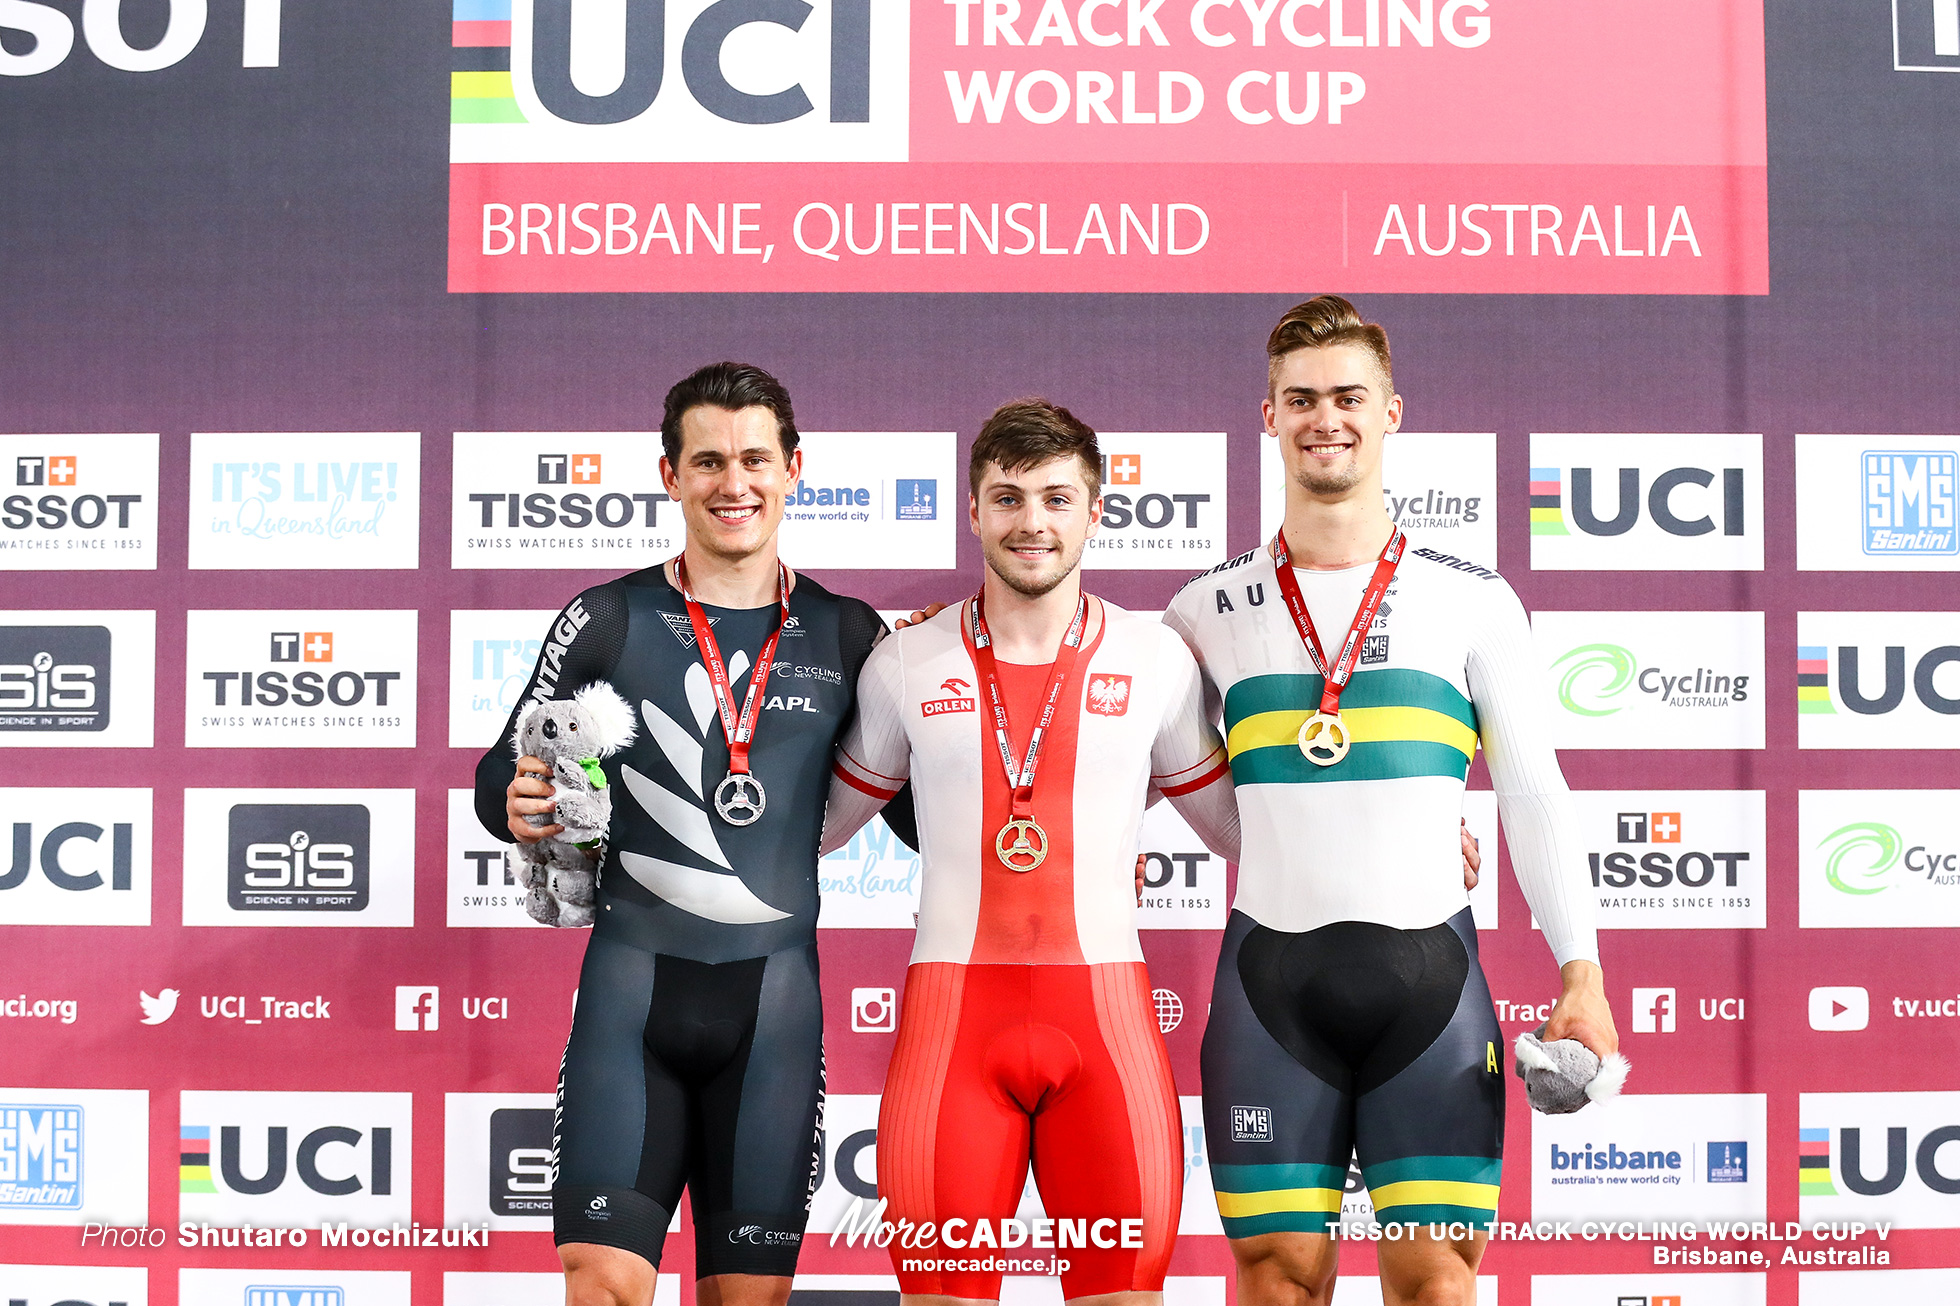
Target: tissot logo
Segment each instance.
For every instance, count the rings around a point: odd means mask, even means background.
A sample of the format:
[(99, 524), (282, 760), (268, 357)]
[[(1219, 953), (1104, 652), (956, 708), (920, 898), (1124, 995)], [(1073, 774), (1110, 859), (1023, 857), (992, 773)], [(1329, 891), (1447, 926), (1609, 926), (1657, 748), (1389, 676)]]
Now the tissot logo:
[(589, 568), (595, 566), (642, 566), (677, 551), (684, 537), (680, 517), (660, 488), (658, 432), (566, 433), (458, 433), (455, 437), (455, 474), (452, 493), (451, 567), (460, 568)]
[(1532, 435), (1530, 472), (1532, 565), (1534, 569), (1621, 570), (1758, 570), (1762, 569), (1762, 456), (1760, 435)]
[[(82, 8), (80, 31), (82, 42), (95, 60), (111, 69), (134, 73), (151, 73), (176, 66), (197, 49), (207, 30), (209, 11), (203, 0), (172, 0), (163, 7), (166, 15), (163, 33), (154, 43), (139, 48), (128, 41), (122, 29), (120, 4), (90, 4)], [(12, 0), (0, 14), (0, 29), (29, 35), (24, 45), (17, 40), (11, 50), (0, 44), (0, 76), (24, 77), (42, 74), (62, 66), (78, 46), (75, 21), (59, 7), (34, 0)], [(243, 6), (241, 67), (249, 68), (278, 67), (280, 62), (280, 31), (283, 0), (249, 0)]]
[(1560, 748), (1762, 748), (1764, 716), (1759, 690), (1763, 661), (1763, 614), (1747, 612), (1541, 613), (1533, 615), (1534, 638), (1544, 653), (1562, 711), (1554, 719)]
[(52, 789), (10, 788), (0, 792), (0, 916), (10, 924), (59, 925), (90, 924), (141, 925), (150, 924), (152, 793), (149, 789)]
[(361, 911), (369, 904), (370, 813), (361, 804), (239, 804), (231, 808), (229, 826), (228, 901), (238, 911)]
[(1799, 745), (1806, 748), (1856, 748), (1951, 749), (1960, 714), (1960, 613), (1902, 612), (1798, 613)]
[(1202, 841), (1168, 803), (1158, 803), (1145, 810), (1138, 847), (1143, 860), (1143, 892), (1137, 914), (1140, 929), (1220, 929), (1225, 921), (1225, 868), (1222, 860), (1208, 851)]
[(1225, 561), (1225, 435), (1221, 433), (1147, 433), (1104, 433), (1100, 438), (1106, 471), (1099, 533), (1090, 539), (1084, 554), (1084, 567), (1107, 569), (1195, 570)]
[(1894, 70), (1901, 71), (1960, 72), (1960, 5), (1954, 0), (1892, 0), (1892, 23)]
[(410, 1093), (228, 1092), (184, 1091), (181, 1096), (183, 1151), (179, 1182), (181, 1219), (226, 1223), (297, 1223), (336, 1219), (367, 1225), (409, 1219), (412, 1140)]
[(186, 745), (192, 747), (402, 747), (414, 744), (417, 614), (413, 610), (315, 612), (222, 610), (188, 612), (186, 646)]
[(1807, 1223), (1820, 1220), (1890, 1221), (1904, 1228), (1960, 1228), (1960, 1092), (1873, 1093), (1806, 1093), (1800, 1095), (1800, 1218)]
[(603, 455), (594, 453), (578, 454), (548, 453), (538, 455), (538, 485), (562, 485), (568, 482), (578, 485), (597, 485), (602, 483)]
[(36, 733), (106, 732), (112, 720), (112, 636), (108, 627), (91, 625), (52, 626), (0, 626), (0, 731)]
[(1949, 926), (1960, 923), (1960, 819), (1955, 819), (1955, 791), (1929, 790), (1874, 791), (1808, 790), (1799, 793), (1799, 849), (1800, 925), (1807, 927)]
[(0, 469), (11, 467), (12, 476), (0, 481), (0, 570), (123, 570), (156, 568), (157, 435), (98, 435), (0, 436)]
[(1600, 905), (1600, 925), (1607, 928), (1763, 928), (1764, 920), (1765, 811), (1762, 791), (1710, 791), (1574, 792), (1573, 799), (1587, 837), (1589, 867)]

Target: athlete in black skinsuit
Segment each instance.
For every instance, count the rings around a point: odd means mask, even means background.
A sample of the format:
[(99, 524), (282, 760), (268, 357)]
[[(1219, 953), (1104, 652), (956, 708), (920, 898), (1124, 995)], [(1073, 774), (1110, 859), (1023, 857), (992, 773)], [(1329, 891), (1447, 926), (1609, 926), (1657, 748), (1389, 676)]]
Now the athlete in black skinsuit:
[[(597, 917), (581, 973), (578, 1004), (561, 1071), (554, 1134), (554, 1225), (557, 1244), (597, 1244), (636, 1253), (655, 1267), (683, 1185), (693, 1193), (698, 1275), (792, 1275), (817, 1171), (816, 1132), (823, 1089), (822, 1024), (815, 939), (818, 850), (833, 746), (852, 718), (856, 674), (884, 627), (873, 608), (833, 594), (806, 576), (795, 578), (749, 761), (768, 798), (760, 820), (738, 827), (714, 814), (713, 791), (729, 769), (729, 750), (683, 597), (658, 566), (582, 592), (555, 620), (521, 703), (476, 770), (475, 808), (486, 829), (507, 840), (515, 722), (527, 704), (566, 697), (594, 679), (607, 680), (636, 708), (637, 741), (603, 763), (616, 798), (599, 874)], [(779, 621), (780, 606), (703, 607), (741, 705), (754, 658)], [(891, 822), (910, 841), (908, 813)]]

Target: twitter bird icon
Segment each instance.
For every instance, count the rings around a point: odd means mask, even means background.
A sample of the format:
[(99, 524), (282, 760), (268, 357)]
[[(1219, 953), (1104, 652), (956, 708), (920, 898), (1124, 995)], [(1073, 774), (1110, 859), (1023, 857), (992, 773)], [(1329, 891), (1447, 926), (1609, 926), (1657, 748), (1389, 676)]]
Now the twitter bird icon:
[(142, 1023), (149, 1025), (157, 1025), (165, 1022), (174, 1014), (179, 996), (179, 991), (173, 988), (164, 988), (156, 997), (139, 990), (139, 998), (143, 1013)]

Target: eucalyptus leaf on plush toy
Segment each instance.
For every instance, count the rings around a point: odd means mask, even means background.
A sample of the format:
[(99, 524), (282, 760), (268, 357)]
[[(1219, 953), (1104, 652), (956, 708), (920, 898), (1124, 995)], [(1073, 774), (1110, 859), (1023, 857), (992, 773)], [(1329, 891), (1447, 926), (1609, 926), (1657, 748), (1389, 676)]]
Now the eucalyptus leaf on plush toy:
[(600, 762), (633, 742), (635, 730), (631, 706), (605, 681), (595, 681), (578, 690), (571, 699), (539, 702), (523, 712), (513, 742), (516, 757), (534, 756), (550, 768), (549, 781), (554, 787), (555, 811), (525, 816), (525, 821), (536, 829), (562, 824), (563, 830), (533, 844), (517, 843), (506, 856), (515, 880), (528, 891), (523, 902), (528, 915), (543, 924), (580, 929), (594, 922), (595, 861), (585, 850), (597, 846), (609, 828), (613, 796)]

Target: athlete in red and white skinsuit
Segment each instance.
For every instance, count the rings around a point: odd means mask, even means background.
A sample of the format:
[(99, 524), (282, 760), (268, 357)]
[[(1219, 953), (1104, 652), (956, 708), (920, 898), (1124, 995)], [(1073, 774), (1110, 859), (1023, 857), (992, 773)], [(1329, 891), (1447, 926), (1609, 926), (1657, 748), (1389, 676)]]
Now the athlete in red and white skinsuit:
[[(1205, 716), (1198, 668), (1182, 641), (1164, 626), (1091, 598), (1075, 667), (1062, 686), (1038, 759), (1030, 813), (1047, 838), (1047, 857), (1025, 874), (1002, 863), (995, 840), (1013, 810), (982, 657), (976, 659), (972, 600), (882, 641), (862, 668), (855, 720), (838, 755), (824, 848), (839, 846), (910, 778), (918, 815), (923, 868), (918, 929), (880, 1113), (877, 1174), (891, 1221), (1004, 1220), (1014, 1214), (1030, 1163), (1049, 1218), (1078, 1221), (1120, 1245), (1121, 1220), (1141, 1220), (1141, 1245), (1018, 1252), (1067, 1260), (1064, 1297), (1160, 1293), (1180, 1212), (1182, 1169), (1178, 1102), (1137, 934), (1134, 866), (1148, 790), (1168, 796), (1214, 852), (1236, 859), (1237, 818), (1224, 748)], [(975, 447), (973, 522), (989, 564), (981, 597), (1017, 768), (1047, 699), (1052, 669), (1080, 600), (1079, 554), (1098, 517), (1094, 435), (1061, 410), (1027, 401), (996, 413)], [(998, 1298), (1001, 1273), (905, 1267), (920, 1251), (891, 1248), (902, 1293), (964, 1299)], [(1016, 425), (1079, 427), (1083, 442), (1060, 457)], [(1017, 1256), (982, 1247), (966, 1257)], [(932, 1257), (962, 1257), (941, 1244)]]

